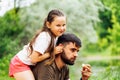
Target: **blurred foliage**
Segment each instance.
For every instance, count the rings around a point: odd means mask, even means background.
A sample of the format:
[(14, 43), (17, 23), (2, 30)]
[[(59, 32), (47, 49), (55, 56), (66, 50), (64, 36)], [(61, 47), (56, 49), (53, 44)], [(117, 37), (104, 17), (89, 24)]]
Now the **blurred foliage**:
[(99, 17), (101, 20), (102, 21), (98, 23), (99, 25), (100, 26), (95, 28), (97, 28), (97, 33), (98, 33), (100, 38), (104, 38), (108, 35), (110, 34), (107, 32), (108, 27), (109, 28), (112, 28), (111, 16), (112, 14), (111, 10), (107, 8), (106, 7), (103, 11), (99, 11)]
[(120, 38), (119, 34), (119, 30), (120, 26), (119, 27), (120, 22), (120, 18), (119, 20), (120, 14), (120, 10), (119, 12), (120, 6), (118, 6), (120, 2), (120, 1), (116, 0), (101, 0), (105, 7), (104, 6), (104, 10), (99, 11), (99, 17), (101, 21), (102, 22), (97, 23), (97, 25), (95, 25), (95, 28), (99, 38), (98, 41), (98, 43), (94, 45), (93, 43), (94, 47), (96, 45), (98, 46), (97, 50), (102, 51), (107, 50), (105, 49), (109, 49), (110, 50), (112, 54), (119, 54), (120, 52), (120, 48), (118, 47), (120, 47), (119, 43), (120, 45), (119, 38)]
[(0, 41), (1, 39), (0, 48), (0, 57), (5, 56), (10, 53), (13, 53), (16, 49), (16, 45), (21, 45), (17, 43), (19, 43), (19, 40), (17, 39), (18, 35), (22, 32), (24, 28), (19, 21), (20, 19), (18, 15), (19, 14), (16, 14), (14, 9), (12, 10), (7, 13), (2, 17), (0, 17), (0, 29), (1, 27), (0, 32)]
[(109, 34), (108, 38), (110, 41), (108, 42), (112, 44), (108, 44), (111, 45), (109, 47), (111, 51), (112, 54), (118, 54), (116, 55), (120, 54), (120, 41), (119, 43), (120, 39), (120, 22), (119, 24), (118, 19), (115, 14), (117, 10), (116, 8), (112, 8), (112, 18), (111, 22), (113, 23), (112, 27), (114, 28), (110, 29), (109, 27), (108, 31), (110, 35)]
[(119, 7), (120, 3), (120, 0), (101, 0), (104, 5), (108, 8), (112, 10), (113, 6), (115, 10), (116, 8), (116, 10), (115, 14), (118, 19), (118, 22), (120, 22), (120, 5)]
[(8, 70), (9, 67), (6, 67), (10, 65), (9, 64), (10, 59), (12, 56), (10, 53), (7, 57), (3, 57), (0, 61), (0, 65), (1, 63), (0, 68), (0, 72), (1, 76), (3, 76), (9, 73)]

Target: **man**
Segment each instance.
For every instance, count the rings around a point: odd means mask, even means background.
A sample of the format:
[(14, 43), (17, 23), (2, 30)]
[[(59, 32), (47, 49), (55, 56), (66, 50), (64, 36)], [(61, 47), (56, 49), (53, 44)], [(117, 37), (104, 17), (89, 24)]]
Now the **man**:
[[(56, 54), (55, 59), (52, 63), (48, 65), (48, 64), (45, 63), (49, 62), (49, 59), (46, 60), (42, 62), (37, 63), (37, 65), (32, 69), (34, 70), (32, 70), (35, 77), (35, 80), (70, 80), (69, 75), (69, 70), (68, 65), (73, 65), (78, 55), (78, 52), (81, 46), (81, 42), (79, 38), (74, 35), (74, 34), (73, 34), (68, 33), (64, 34), (58, 38), (58, 40), (56, 44), (56, 46), (63, 46), (63, 50), (62, 53)], [(81, 80), (88, 80), (88, 78), (89, 78), (91, 74), (91, 70), (90, 65), (84, 65), (82, 71), (82, 76)]]

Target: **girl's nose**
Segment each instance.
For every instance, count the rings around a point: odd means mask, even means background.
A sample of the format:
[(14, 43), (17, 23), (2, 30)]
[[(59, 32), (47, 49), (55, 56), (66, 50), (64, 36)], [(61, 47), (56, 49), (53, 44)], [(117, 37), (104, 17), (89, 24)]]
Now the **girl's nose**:
[(65, 31), (66, 29), (65, 25), (64, 27), (63, 25), (61, 28), (62, 31)]

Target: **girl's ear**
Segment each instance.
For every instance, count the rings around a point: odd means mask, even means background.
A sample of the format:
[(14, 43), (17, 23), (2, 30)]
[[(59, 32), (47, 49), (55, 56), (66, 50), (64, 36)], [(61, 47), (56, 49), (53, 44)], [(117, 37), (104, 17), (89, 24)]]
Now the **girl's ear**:
[(46, 22), (47, 27), (50, 28), (50, 23), (48, 22)]

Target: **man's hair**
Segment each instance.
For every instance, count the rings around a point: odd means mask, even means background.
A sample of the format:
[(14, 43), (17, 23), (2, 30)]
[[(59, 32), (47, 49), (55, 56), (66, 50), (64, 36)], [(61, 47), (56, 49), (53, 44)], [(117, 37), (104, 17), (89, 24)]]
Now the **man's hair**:
[(56, 45), (59, 45), (61, 42), (62, 44), (71, 42), (76, 44), (77, 47), (81, 47), (82, 45), (81, 46), (81, 41), (78, 37), (71, 33), (65, 33), (59, 37), (57, 41)]

